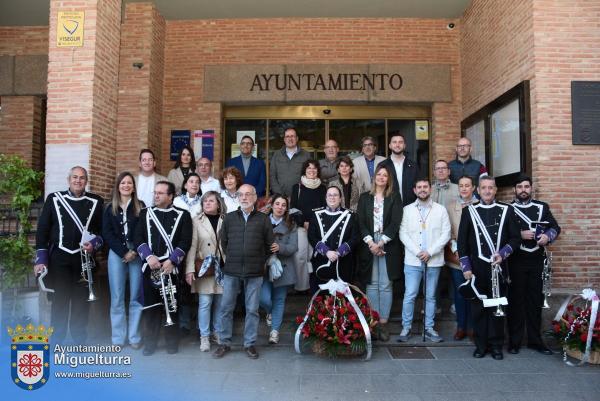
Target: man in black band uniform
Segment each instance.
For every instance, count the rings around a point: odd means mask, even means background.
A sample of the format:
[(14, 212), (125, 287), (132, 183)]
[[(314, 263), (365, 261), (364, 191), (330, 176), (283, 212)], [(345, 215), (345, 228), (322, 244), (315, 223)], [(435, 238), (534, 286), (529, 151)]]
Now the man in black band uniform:
[(551, 355), (552, 351), (545, 346), (540, 336), (541, 320), (541, 309), (544, 297), (542, 291), (543, 285), (542, 274), (544, 266), (544, 259), (547, 257), (545, 247), (556, 240), (561, 230), (557, 222), (553, 216), (547, 203), (532, 199), (532, 181), (530, 177), (522, 175), (517, 180), (514, 187), (515, 199), (512, 204), (521, 233), (522, 243), (511, 260), (510, 270), (511, 282), (509, 293), (509, 312), (508, 316), (509, 342), (508, 351), (513, 354), (517, 354), (523, 338), (525, 324), (527, 328), (527, 346), (543, 354)]
[[(494, 201), (497, 190), (494, 178), (486, 175), (480, 179), (478, 190), (482, 201), (476, 205), (472, 205), (463, 211), (459, 228), (458, 239), (458, 250), (460, 263), (464, 276), (468, 280), (475, 276), (475, 287), (481, 296), (486, 296), (488, 300), (492, 300), (492, 264), (500, 264), (508, 258), (520, 245), (520, 234), (514, 216), (513, 210), (510, 205)], [(484, 357), (488, 349), (491, 348), (492, 357), (498, 360), (503, 359), (502, 349), (504, 337), (504, 319), (500, 316), (495, 316), (497, 307), (484, 307), (482, 299), (475, 298), (472, 304), (476, 349), (473, 356), (477, 358)], [(505, 279), (507, 271), (502, 265), (502, 274), (498, 277), (499, 292), (500, 298), (506, 295), (506, 286)]]
[(84, 191), (88, 181), (87, 171), (83, 167), (75, 166), (70, 171), (68, 176), (69, 190), (51, 193), (47, 198), (37, 225), (36, 240), (36, 254), (34, 272), (38, 274), (48, 267), (48, 286), (56, 290), (51, 297), (52, 302), (51, 313), (51, 324), (55, 329), (53, 338), (57, 343), (61, 343), (66, 339), (68, 325), (75, 344), (85, 343), (87, 336), (87, 327), (89, 310), (88, 293), (88, 285), (82, 278), (82, 252), (92, 253), (102, 246), (103, 241), (100, 235), (102, 225), (103, 199), (95, 194)]
[[(140, 213), (140, 218), (136, 230), (134, 241), (139, 255), (145, 262), (143, 266), (143, 285), (144, 305), (148, 306), (160, 303), (160, 305), (144, 310), (144, 355), (152, 355), (156, 349), (163, 320), (162, 315), (165, 309), (163, 305), (163, 299), (159, 292), (160, 285), (158, 279), (153, 283), (151, 272), (161, 270), (165, 273), (171, 275), (171, 280), (174, 285), (178, 283), (177, 276), (177, 268), (184, 260), (191, 245), (193, 233), (190, 213), (172, 205), (175, 189), (172, 183), (165, 181), (158, 181), (154, 188), (154, 206), (143, 209)], [(165, 327), (165, 337), (168, 353), (173, 354), (178, 352), (179, 335), (177, 321), (177, 313), (170, 313), (171, 318), (175, 324)]]

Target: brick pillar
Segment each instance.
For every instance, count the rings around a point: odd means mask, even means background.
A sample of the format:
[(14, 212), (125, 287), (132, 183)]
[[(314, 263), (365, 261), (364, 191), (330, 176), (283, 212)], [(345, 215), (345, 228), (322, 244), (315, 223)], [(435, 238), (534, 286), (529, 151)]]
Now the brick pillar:
[(157, 170), (165, 173), (170, 166), (160, 166), (162, 115), (165, 22), (153, 3), (126, 3), (125, 19), (122, 28), (121, 49), (119, 71), (119, 98), (117, 131), (116, 166), (118, 172), (126, 170), (135, 174), (138, 170), (138, 157), (140, 148), (151, 148), (157, 157)]
[[(115, 176), (115, 156), (118, 73), (120, 34), (121, 0), (88, 0), (68, 1), (50, 0), (48, 90), (46, 144), (46, 193), (65, 188), (65, 178), (69, 168), (78, 164), (88, 168), (90, 175), (89, 189), (106, 197), (110, 192)], [(58, 48), (56, 44), (57, 16), (59, 11), (85, 11), (83, 47)]]

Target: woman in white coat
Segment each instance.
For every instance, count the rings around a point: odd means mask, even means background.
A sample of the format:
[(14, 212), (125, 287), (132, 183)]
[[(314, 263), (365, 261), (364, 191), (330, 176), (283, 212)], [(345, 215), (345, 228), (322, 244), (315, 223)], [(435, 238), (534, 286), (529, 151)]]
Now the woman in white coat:
[(211, 318), (216, 333), (219, 325), (218, 317), (219, 313), (219, 305), (224, 288), (216, 283), (214, 273), (197, 278), (196, 266), (200, 266), (203, 260), (210, 255), (217, 256), (224, 263), (224, 255), (219, 244), (218, 234), (223, 221), (223, 206), (222, 199), (216, 191), (209, 191), (202, 196), (202, 212), (193, 219), (194, 229), (192, 244), (186, 260), (186, 280), (192, 289), (192, 293), (199, 293), (198, 323), (201, 339), (200, 350), (204, 352), (210, 351), (210, 336)]

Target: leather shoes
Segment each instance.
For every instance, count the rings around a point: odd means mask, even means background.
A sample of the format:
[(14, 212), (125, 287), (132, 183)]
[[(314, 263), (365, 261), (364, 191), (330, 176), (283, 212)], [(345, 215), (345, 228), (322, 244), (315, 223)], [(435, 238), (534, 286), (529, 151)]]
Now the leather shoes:
[(213, 352), (212, 356), (217, 359), (221, 358), (227, 353), (231, 350), (230, 346), (224, 345), (219, 345), (215, 351)]
[(245, 350), (248, 357), (252, 359), (258, 359), (259, 355), (257, 351), (254, 346), (248, 346), (250, 347), (245, 347), (244, 350)]
[(545, 345), (540, 344), (538, 345), (528, 345), (528, 348), (532, 349), (542, 354), (547, 355), (552, 355), (553, 353), (550, 349), (545, 346)]
[(517, 346), (510, 345), (508, 348), (508, 352), (511, 354), (518, 354), (519, 352), (519, 347)]
[(492, 352), (491, 352), (493, 359), (498, 360), (502, 360), (503, 358), (503, 353), (501, 349), (492, 349)]
[(457, 330), (454, 336), (454, 340), (458, 341), (462, 340), (466, 337), (466, 333), (465, 331), (461, 329), (457, 329)]
[(486, 352), (481, 350), (477, 348), (476, 348), (474, 352), (473, 353), (473, 357), (476, 358), (481, 358), (485, 357), (486, 353)]

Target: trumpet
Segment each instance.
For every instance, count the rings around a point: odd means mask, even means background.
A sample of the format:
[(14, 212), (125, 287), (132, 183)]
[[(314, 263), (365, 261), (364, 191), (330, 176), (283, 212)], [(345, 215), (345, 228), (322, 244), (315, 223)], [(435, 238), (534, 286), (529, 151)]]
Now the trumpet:
[[(499, 301), (501, 297), (500, 293), (499, 276), (501, 273), (501, 268), (499, 264), (492, 263), (491, 282), (492, 280), (492, 298)], [(494, 316), (501, 317), (505, 316), (502, 306), (500, 302), (498, 302)]]
[(90, 253), (81, 248), (80, 252), (81, 258), (81, 264), (82, 268), (81, 273), (81, 281), (88, 283), (88, 297), (87, 301), (90, 302), (96, 301), (98, 299), (94, 293), (93, 284), (93, 277), (92, 270), (95, 266), (94, 260)]
[(542, 292), (544, 296), (542, 308), (545, 309), (549, 309), (550, 307), (548, 303), (547, 298), (551, 296), (552, 272), (552, 253), (545, 248), (544, 250), (544, 254), (543, 269), (541, 277), (542, 279)]
[[(166, 315), (166, 321), (165, 326), (170, 326), (174, 324), (170, 314), (177, 312), (177, 301), (175, 295), (177, 291), (176, 285), (174, 285), (171, 274), (164, 273), (161, 268), (151, 271), (151, 278), (154, 286), (158, 286), (159, 292), (163, 300), (162, 302), (157, 303), (142, 308), (143, 310), (162, 305), (164, 306)], [(156, 280), (157, 276), (159, 280)], [(159, 272), (158, 274), (154, 272)]]

